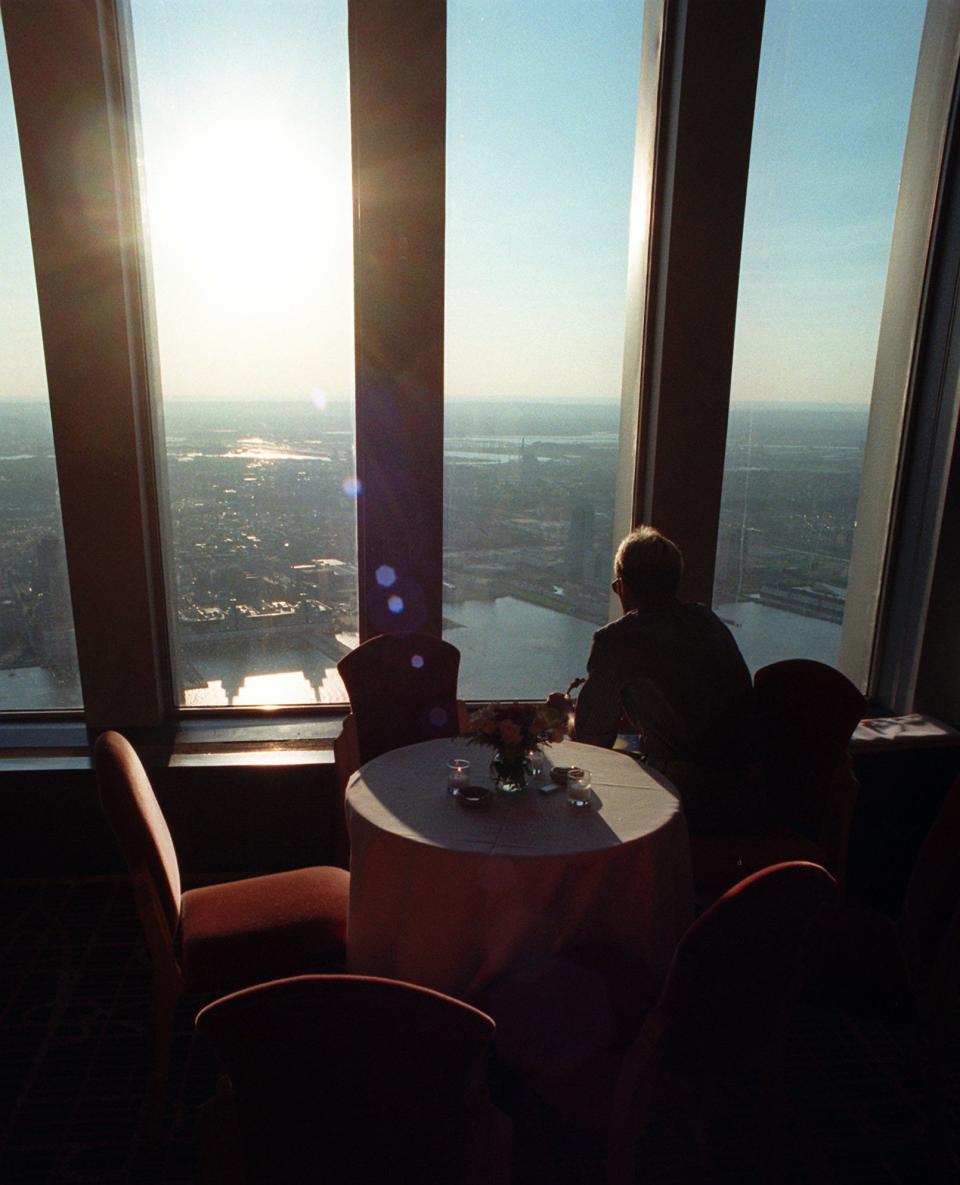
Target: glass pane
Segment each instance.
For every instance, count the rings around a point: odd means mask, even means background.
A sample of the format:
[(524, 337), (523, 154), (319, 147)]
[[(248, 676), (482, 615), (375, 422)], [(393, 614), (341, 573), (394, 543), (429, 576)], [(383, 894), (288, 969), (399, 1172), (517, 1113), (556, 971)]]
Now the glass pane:
[(461, 650), (460, 694), (466, 698), (540, 697), (583, 674), (593, 632), (608, 616), (627, 265), (627, 246), (643, 5), (570, 0), (548, 4), (451, 0), (448, 9), (445, 490), (445, 636)]
[(714, 605), (731, 627), (752, 670), (782, 658), (807, 657), (835, 665), (845, 600), (881, 311), (901, 164), (925, 6), (920, 0), (767, 0), (748, 190)]
[(79, 709), (82, 705), (69, 587), (34, 272), (19, 150), (5, 48), (0, 37), (0, 320), (5, 345), (0, 354), (0, 711), (16, 710)]
[(334, 663), (357, 639), (357, 578), (354, 492), (352, 230), (346, 4), (252, 1), (199, 5), (190, 0), (133, 0), (146, 194), (167, 438), (172, 549), (176, 575), (177, 663), (185, 706), (289, 704), (346, 700)]

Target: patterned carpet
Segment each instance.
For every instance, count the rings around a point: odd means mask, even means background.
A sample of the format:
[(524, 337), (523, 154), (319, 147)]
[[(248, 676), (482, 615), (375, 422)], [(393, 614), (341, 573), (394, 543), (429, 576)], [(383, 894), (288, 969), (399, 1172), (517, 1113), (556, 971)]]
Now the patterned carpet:
[[(141, 1108), (148, 1063), (149, 967), (126, 883), (95, 881), (0, 885), (0, 1040), (0, 1180), (6, 1185), (63, 1185), (67, 1183), (184, 1185), (198, 1180), (197, 1106), (212, 1095), (217, 1070), (210, 1052), (192, 1033), (193, 1004), (185, 1002), (178, 1019), (172, 1070), (169, 1139), (153, 1152), (141, 1140)], [(915, 1033), (809, 1006), (799, 1013), (791, 1032), (788, 1057), (784, 1181), (798, 1185), (952, 1185), (960, 1180), (957, 1137), (960, 1059), (952, 1057), (948, 1087), (931, 1098)], [(749, 1135), (753, 1096), (731, 1090), (711, 1122), (706, 1156), (697, 1153), (686, 1133), (669, 1121), (656, 1126), (647, 1150), (643, 1180), (659, 1185), (752, 1185), (765, 1179)], [(560, 1185), (585, 1185), (603, 1180), (600, 1166), (557, 1131), (550, 1175)], [(519, 1185), (545, 1181), (541, 1150), (517, 1147), (514, 1180)]]

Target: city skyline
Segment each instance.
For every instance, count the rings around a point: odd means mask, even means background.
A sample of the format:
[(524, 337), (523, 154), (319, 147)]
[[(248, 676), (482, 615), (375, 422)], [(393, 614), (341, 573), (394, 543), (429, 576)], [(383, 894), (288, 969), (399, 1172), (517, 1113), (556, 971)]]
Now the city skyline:
[[(352, 439), (341, 427), (318, 428), (312, 410), (297, 404), (172, 404), (167, 456), (170, 521), (167, 592), (177, 624), (176, 661), (186, 706), (341, 701), (334, 662), (357, 642), (357, 555), (353, 500), (343, 481), (352, 470)], [(463, 653), (463, 694), (478, 698), (495, 694), (506, 677), (512, 694), (535, 697), (582, 674), (592, 632), (607, 619), (613, 546), (615, 403), (583, 408), (568, 422), (561, 405), (548, 405), (547, 432), (538, 432), (534, 405), (514, 407), (512, 420), (477, 402), (452, 427), (444, 452), (444, 631)], [(754, 667), (790, 654), (832, 661), (840, 629), (866, 420), (865, 407), (802, 409), (774, 404), (754, 416), (733, 411), (718, 543), (715, 602)], [(48, 696), (78, 695), (66, 563), (57, 514), (56, 476), (46, 409), (38, 403), (16, 406), (1, 405), (0, 506), (9, 528), (0, 541), (0, 661), (4, 695), (51, 707)]]

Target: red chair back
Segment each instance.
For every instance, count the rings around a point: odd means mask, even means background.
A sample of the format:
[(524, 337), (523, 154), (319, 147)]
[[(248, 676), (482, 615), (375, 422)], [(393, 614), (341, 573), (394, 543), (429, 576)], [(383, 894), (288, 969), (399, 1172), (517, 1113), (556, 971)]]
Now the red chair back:
[(198, 1013), (196, 1028), (211, 1040), (232, 1082), (250, 1181), (283, 1185), (307, 1180), (459, 1183), (467, 1179), (484, 1156), (485, 1121), (493, 1115), (486, 1087), (486, 1055), (495, 1025), (487, 1015), (445, 995), (404, 983), (367, 977), (310, 975), (263, 984), (220, 999)]
[(898, 926), (905, 954), (911, 967), (921, 978), (925, 978), (934, 965), (946, 931), (960, 900), (960, 778), (956, 778), (949, 788), (940, 811), (923, 841), (910, 877)]
[(721, 1081), (749, 1070), (770, 1091), (780, 1072), (782, 1043), (792, 989), (798, 978), (807, 935), (820, 909), (834, 896), (836, 882), (820, 865), (798, 861), (774, 865), (753, 874), (731, 888), (697, 919), (678, 944), (660, 1000), (646, 1019), (637, 1039), (624, 1055), (610, 1106), (607, 1159), (609, 1185), (632, 1185), (638, 1180), (635, 1161), (638, 1138), (649, 1123), (653, 1105), (672, 1074), (689, 1081)]
[(820, 839), (834, 778), (842, 774), (850, 737), (866, 710), (866, 701), (858, 689), (842, 673), (820, 662), (799, 659), (779, 662), (758, 670), (754, 676), (755, 702), (761, 734), (761, 747), (767, 800), (778, 820), (814, 841)]
[(661, 997), (650, 1019), (662, 1064), (691, 1075), (754, 1062), (781, 1037), (791, 990), (797, 979), (806, 936), (821, 906), (832, 899), (837, 883), (821, 866), (805, 862), (777, 864), (753, 874), (729, 890), (695, 921), (678, 945)]
[(380, 635), (372, 638), (341, 659), (337, 666), (346, 688), (355, 720), (359, 763), (364, 763), (387, 751), (425, 740), (458, 735), (457, 685), (460, 657), (458, 649), (442, 639), (422, 634)]
[(136, 904), (151, 953), (155, 960), (172, 960), (172, 944), (180, 916), (181, 883), (175, 848), (163, 814), (145, 770), (135, 750), (120, 733), (109, 731), (99, 735), (94, 747), (94, 763), (101, 803), (132, 877)]

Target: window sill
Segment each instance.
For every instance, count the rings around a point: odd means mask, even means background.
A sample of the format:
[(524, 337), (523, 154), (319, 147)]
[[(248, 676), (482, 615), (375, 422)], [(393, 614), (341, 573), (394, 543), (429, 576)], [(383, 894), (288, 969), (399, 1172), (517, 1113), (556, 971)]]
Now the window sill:
[[(266, 720), (259, 716), (204, 718), (181, 718), (169, 726), (126, 734), (152, 768), (325, 765), (334, 763), (333, 742), (340, 731), (345, 712), (318, 717), (298, 718), (277, 716)], [(0, 772), (35, 770), (86, 770), (91, 769), (90, 736), (82, 722), (42, 721), (7, 722), (0, 723)]]

